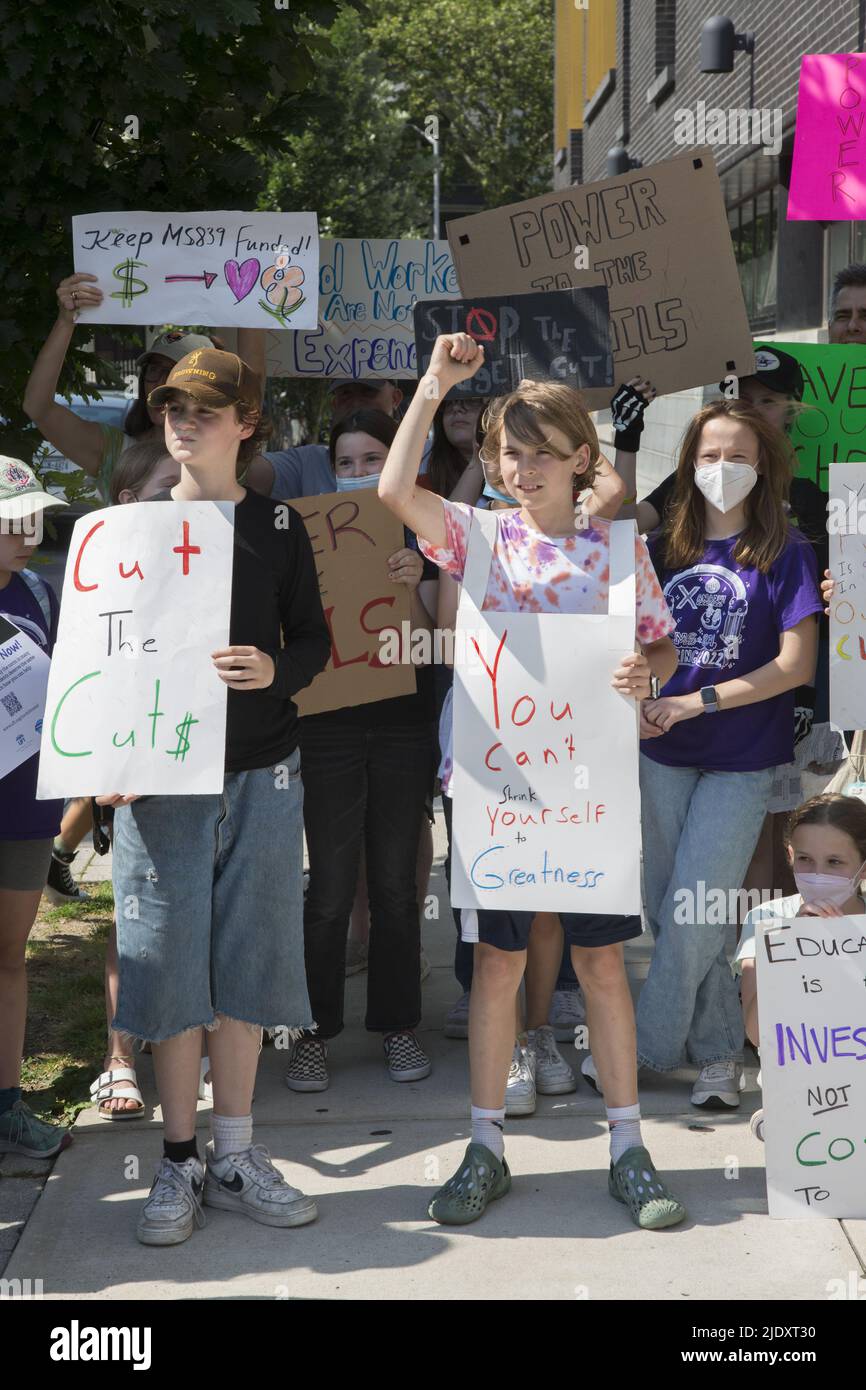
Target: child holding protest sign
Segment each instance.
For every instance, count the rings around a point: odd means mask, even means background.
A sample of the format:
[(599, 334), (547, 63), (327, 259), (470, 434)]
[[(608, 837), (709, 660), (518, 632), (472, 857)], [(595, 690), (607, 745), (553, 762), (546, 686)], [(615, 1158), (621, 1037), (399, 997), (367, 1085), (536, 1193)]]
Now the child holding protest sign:
[[(494, 556), (483, 606), (512, 612), (607, 613), (610, 522), (599, 521), (575, 531), (575, 497), (585, 483), (591, 485), (599, 449), (594, 428), (575, 391), (557, 383), (528, 383), (496, 402), (489, 415), (482, 458), (496, 461), (491, 480), (520, 502), (519, 510), (498, 514)], [(442, 1224), (465, 1224), (480, 1218), (490, 1201), (506, 1196), (511, 1184), (503, 1140), (506, 1082), (513, 1049), (516, 994), (525, 969), (526, 945), (534, 913), (479, 910), (470, 1016), (470, 1061), (472, 1085), (472, 1139), (455, 1176), (433, 1197), (428, 1213)], [(632, 1002), (625, 973), (622, 942), (641, 933), (636, 919), (564, 914), (560, 916), (583, 989), (605, 1079), (611, 1139), (610, 1194), (627, 1205), (637, 1225), (650, 1229), (683, 1221), (685, 1210), (657, 1175), (640, 1136)], [(483, 348), (464, 333), (438, 337), (428, 369), (400, 427), (379, 484), (381, 498), (419, 535), (424, 552), (458, 578), (463, 578), (472, 530), (473, 509), (447, 501), (415, 485), (424, 438), (438, 401), (451, 386), (472, 376), (483, 363)], [(635, 536), (636, 634), (643, 650), (626, 654), (614, 675), (613, 687), (637, 701), (650, 694), (652, 675), (665, 680), (674, 667), (674, 650), (668, 635), (673, 626), (642, 541)]]
[[(221, 795), (109, 795), (98, 800), (115, 805), (114, 876), (121, 982), (114, 1028), (151, 1041), (165, 1128), (164, 1155), (138, 1224), (138, 1239), (149, 1245), (181, 1243), (204, 1218), (201, 1203), (242, 1212), (262, 1224), (283, 1227), (304, 1224), (317, 1216), (315, 1203), (287, 1184), (261, 1145), (253, 1145), (251, 1106), (262, 1028), (286, 1027), (292, 1034), (312, 1024), (302, 962), (302, 791), (294, 694), (310, 683), (327, 662), (331, 646), (321, 606), (311, 545), (298, 515), (241, 487), (236, 470), (256, 448), (262, 391), (256, 375), (235, 355), (205, 348), (180, 361), (147, 404), (165, 408), (166, 445), (182, 472), (170, 495), (175, 501), (208, 500), (234, 503), (234, 550), (229, 647), (212, 654), (215, 673), (228, 687), (224, 789)], [(214, 1097), (211, 1144), (203, 1167), (194, 1136), (203, 1026), (207, 1028)]]
[[(417, 693), (306, 716), (301, 723), (301, 747), (306, 776), (304, 813), (310, 868), (304, 927), (308, 987), (319, 1031), (296, 1042), (285, 1081), (293, 1091), (319, 1091), (328, 1087), (327, 1043), (343, 1030), (346, 935), (363, 845), (365, 852), (370, 924), (366, 1027), (381, 1034), (390, 1078), (397, 1082), (419, 1081), (430, 1074), (430, 1063), (414, 1032), (421, 1018), (419, 909), (416, 882), (416, 860), (425, 802), (432, 780), (434, 755), (432, 669), (417, 669)], [(382, 411), (358, 410), (340, 420), (333, 428), (330, 444), (332, 465), (339, 491), (376, 487), (398, 426)], [(418, 593), (422, 584), (435, 584), (437, 571), (408, 544), (388, 558), (391, 582), (407, 585), (412, 595), (411, 630), (431, 630), (431, 618)]]
[[(26, 944), (36, 916), (62, 811), (62, 800), (36, 800), (39, 752), (12, 767), (0, 780), (0, 1153), (11, 1152), (35, 1158), (50, 1158), (69, 1140), (65, 1129), (37, 1118), (21, 1098), (21, 1065), (27, 1009)], [(27, 568), (35, 552), (35, 540), (42, 512), (66, 503), (47, 494), (25, 462), (5, 457), (0, 458), (0, 647), (8, 648), (8, 660), (14, 665), (21, 659), (15, 632), (32, 643), (49, 658), (57, 636), (58, 600), (45, 581)], [(11, 684), (6, 684), (2, 713), (4, 719), (26, 707)]]
[(783, 437), (759, 414), (741, 403), (724, 401), (704, 408), (693, 418), (683, 441), (673, 497), (661, 533), (649, 548), (677, 626), (678, 669), (660, 697), (642, 706), (641, 790), (646, 911), (657, 943), (638, 1005), (638, 1054), (641, 1062), (656, 1071), (676, 1070), (686, 1059), (701, 1070), (691, 1096), (693, 1104), (735, 1108), (739, 1104), (742, 1019), (725, 952), (725, 932), (737, 913), (706, 907), (709, 892), (736, 893), (742, 883), (765, 816), (776, 766), (792, 760), (794, 690), (813, 678), (817, 645), (816, 616), (821, 610), (813, 549), (788, 522), (783, 500), (790, 467)]
[[(790, 814), (785, 831), (786, 850), (797, 892), (750, 909), (744, 921), (742, 936), (732, 964), (733, 972), (742, 974), (741, 993), (746, 1035), (757, 1049), (759, 1043), (758, 1004), (755, 960), (757, 931), (782, 919), (801, 916), (838, 917), (866, 914), (866, 905), (860, 890), (866, 863), (866, 807), (858, 797), (834, 794), (825, 794), (811, 798)], [(764, 1111), (759, 1109), (752, 1117), (752, 1131), (763, 1140)]]

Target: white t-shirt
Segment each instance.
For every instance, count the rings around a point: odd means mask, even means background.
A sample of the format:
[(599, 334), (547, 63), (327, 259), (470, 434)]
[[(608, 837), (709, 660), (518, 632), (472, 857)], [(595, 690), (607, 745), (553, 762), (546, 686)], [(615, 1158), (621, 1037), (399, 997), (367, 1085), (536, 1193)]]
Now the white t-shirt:
[(742, 972), (743, 961), (755, 959), (756, 949), (756, 924), (781, 919), (795, 918), (802, 911), (803, 899), (798, 893), (790, 896), (778, 898), (749, 910), (744, 919), (741, 936), (736, 953), (731, 963), (732, 972), (736, 975)]

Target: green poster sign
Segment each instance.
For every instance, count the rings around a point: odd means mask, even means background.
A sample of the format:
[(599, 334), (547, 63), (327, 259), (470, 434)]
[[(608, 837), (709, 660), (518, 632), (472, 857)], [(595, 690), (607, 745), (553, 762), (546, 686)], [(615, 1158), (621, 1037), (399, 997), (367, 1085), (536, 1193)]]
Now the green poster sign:
[(797, 359), (803, 371), (805, 386), (802, 406), (797, 413), (790, 431), (790, 438), (798, 457), (797, 474), (815, 481), (824, 491), (828, 491), (828, 471), (831, 463), (866, 459), (866, 345), (842, 345), (774, 341), (755, 344), (755, 348), (780, 349)]

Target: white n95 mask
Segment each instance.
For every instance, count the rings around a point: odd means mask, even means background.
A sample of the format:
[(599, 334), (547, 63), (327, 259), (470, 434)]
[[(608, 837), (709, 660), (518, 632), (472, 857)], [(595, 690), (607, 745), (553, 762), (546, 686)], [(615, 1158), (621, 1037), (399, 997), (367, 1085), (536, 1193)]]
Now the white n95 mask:
[(755, 488), (758, 478), (757, 470), (747, 464), (723, 462), (724, 461), (701, 466), (695, 469), (695, 484), (707, 500), (722, 513), (727, 513), (742, 501)]

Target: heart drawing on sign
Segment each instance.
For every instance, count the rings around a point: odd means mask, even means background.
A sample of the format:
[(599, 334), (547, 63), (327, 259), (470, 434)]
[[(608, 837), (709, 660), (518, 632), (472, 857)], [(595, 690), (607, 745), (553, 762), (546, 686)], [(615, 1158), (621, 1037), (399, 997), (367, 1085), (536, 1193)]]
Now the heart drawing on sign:
[(252, 290), (257, 282), (260, 271), (260, 262), (255, 258), (249, 258), (239, 265), (237, 261), (233, 259), (226, 261), (224, 267), (225, 278), (237, 302), (243, 300)]

